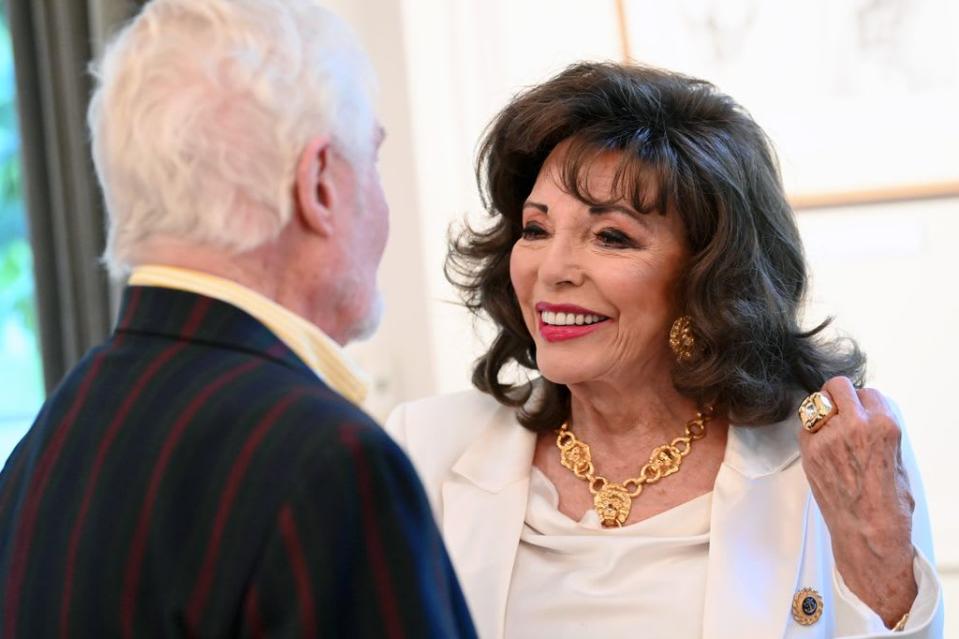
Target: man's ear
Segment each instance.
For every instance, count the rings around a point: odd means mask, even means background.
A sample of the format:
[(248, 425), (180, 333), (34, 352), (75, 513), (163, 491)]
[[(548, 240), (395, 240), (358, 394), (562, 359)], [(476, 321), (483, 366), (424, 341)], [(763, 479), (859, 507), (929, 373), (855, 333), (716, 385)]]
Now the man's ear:
[(333, 211), (337, 202), (338, 195), (333, 174), (334, 153), (330, 136), (320, 136), (310, 140), (301, 153), (297, 165), (295, 186), (296, 212), (305, 228), (321, 235), (328, 236), (333, 233)]

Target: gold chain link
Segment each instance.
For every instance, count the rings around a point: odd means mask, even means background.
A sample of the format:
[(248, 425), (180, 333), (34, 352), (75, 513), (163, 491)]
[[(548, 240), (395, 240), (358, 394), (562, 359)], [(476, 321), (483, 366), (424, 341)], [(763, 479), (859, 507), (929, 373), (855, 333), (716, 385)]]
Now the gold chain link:
[(636, 477), (629, 478), (619, 483), (611, 482), (606, 478), (595, 473), (589, 445), (577, 438), (566, 423), (558, 430), (556, 444), (560, 451), (562, 465), (571, 471), (576, 477), (585, 481), (594, 499), (594, 506), (604, 527), (621, 527), (628, 517), (633, 499), (640, 495), (645, 485), (651, 484), (679, 471), (682, 461), (692, 450), (692, 442), (703, 438), (706, 433), (706, 425), (712, 417), (711, 407), (701, 411), (685, 425), (684, 435), (654, 449), (650, 454), (649, 460), (640, 470)]

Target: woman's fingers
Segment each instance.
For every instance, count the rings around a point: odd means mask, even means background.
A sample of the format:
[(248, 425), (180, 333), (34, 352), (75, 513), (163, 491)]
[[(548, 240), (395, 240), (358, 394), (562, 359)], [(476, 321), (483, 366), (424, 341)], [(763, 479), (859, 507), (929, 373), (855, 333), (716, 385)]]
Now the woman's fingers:
[(870, 388), (857, 389), (856, 393), (860, 403), (865, 409), (869, 413), (891, 414), (891, 409), (886, 401), (884, 396), (878, 390)]
[(829, 396), (836, 408), (839, 415), (843, 415), (850, 418), (864, 418), (865, 411), (858, 395), (856, 389), (848, 377), (834, 377), (826, 382), (822, 387), (822, 391)]

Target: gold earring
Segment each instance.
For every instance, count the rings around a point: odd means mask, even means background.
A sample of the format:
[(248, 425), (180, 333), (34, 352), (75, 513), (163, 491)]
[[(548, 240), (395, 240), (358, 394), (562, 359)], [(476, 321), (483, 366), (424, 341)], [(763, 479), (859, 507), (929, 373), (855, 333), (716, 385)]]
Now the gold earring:
[(671, 349), (679, 362), (689, 362), (693, 357), (696, 340), (692, 328), (692, 319), (687, 315), (682, 315), (675, 320), (670, 330), (669, 337), (669, 344)]

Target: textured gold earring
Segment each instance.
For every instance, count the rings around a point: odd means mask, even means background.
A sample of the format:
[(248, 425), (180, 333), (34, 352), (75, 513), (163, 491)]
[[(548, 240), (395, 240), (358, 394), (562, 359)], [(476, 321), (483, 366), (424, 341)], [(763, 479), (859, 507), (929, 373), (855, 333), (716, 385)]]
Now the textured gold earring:
[(692, 328), (692, 319), (687, 315), (682, 315), (674, 321), (669, 334), (669, 344), (671, 349), (679, 362), (689, 362), (693, 357), (696, 340)]

